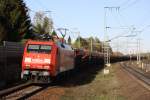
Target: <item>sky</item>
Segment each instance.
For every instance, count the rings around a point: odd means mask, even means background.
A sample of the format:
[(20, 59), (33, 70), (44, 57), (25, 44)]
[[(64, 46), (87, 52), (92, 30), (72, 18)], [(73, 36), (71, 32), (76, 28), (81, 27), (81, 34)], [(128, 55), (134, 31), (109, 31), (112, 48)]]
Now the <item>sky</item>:
[[(141, 45), (141, 51), (143, 52), (150, 51), (149, 39), (150, 35), (150, 0), (24, 0), (26, 4), (27, 7), (32, 10), (29, 13), (32, 21), (35, 13), (35, 12), (40, 11), (51, 11), (51, 13), (47, 13), (47, 16), (50, 16), (53, 20), (55, 29), (62, 27), (65, 28), (69, 29), (67, 36), (71, 35), (71, 38), (75, 38), (79, 35), (86, 38), (91, 36), (96, 37), (98, 37), (102, 42), (104, 39), (104, 33), (107, 33), (108, 39), (112, 39), (111, 43), (110, 43), (113, 48), (113, 50), (117, 50), (128, 53), (132, 52), (133, 54), (136, 50), (136, 45), (137, 39), (140, 39)], [(116, 38), (114, 37), (121, 36), (127, 36), (131, 34), (135, 35), (137, 36), (131, 37), (120, 37)], [(104, 7), (119, 7), (119, 11), (114, 8), (110, 9), (106, 8), (104, 10)], [(104, 27), (109, 27), (106, 32), (105, 30), (104, 32)], [(81, 32), (78, 35), (77, 32)]]

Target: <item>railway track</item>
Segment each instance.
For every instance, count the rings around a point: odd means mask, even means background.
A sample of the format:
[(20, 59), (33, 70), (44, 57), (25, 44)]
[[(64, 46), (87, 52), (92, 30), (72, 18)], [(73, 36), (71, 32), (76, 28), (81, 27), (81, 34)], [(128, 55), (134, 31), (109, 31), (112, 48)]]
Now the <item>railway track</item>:
[[(41, 84), (36, 84), (29, 82), (28, 83), (22, 84), (15, 87), (14, 87), (0, 91), (0, 100), (23, 100), (28, 98), (41, 91), (45, 89), (49, 86), (51, 85)], [(50, 87), (52, 88), (55, 86)]]
[(150, 77), (145, 75), (145, 74), (138, 70), (138, 69), (131, 67), (130, 66), (123, 63), (120, 63), (121, 67), (122, 65), (123, 70), (127, 72), (130, 76), (136, 80), (137, 80), (138, 84), (139, 83), (147, 89), (150, 90)]

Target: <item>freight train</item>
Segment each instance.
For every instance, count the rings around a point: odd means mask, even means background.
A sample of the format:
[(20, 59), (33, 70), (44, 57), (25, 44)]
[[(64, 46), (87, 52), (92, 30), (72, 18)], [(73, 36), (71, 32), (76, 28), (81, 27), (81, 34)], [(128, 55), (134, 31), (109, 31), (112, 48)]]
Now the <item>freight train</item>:
[(51, 82), (51, 79), (55, 77), (59, 74), (66, 71), (73, 69), (74, 69), (75, 57), (75, 53), (72, 47), (64, 42), (63, 39), (58, 39), (54, 41), (54, 40), (45, 41), (43, 40), (28, 40), (26, 43), (24, 51), (22, 63), (22, 67), (21, 78), (26, 80), (30, 80), (38, 82), (38, 81), (47, 82)]
[[(53, 78), (64, 72), (75, 69), (75, 65), (79, 65), (79, 64), (87, 62), (94, 63), (103, 64), (104, 60), (103, 53), (95, 52), (90, 52), (86, 50), (78, 49), (77, 50), (72, 48), (71, 46), (65, 43), (63, 39), (57, 38), (44, 41), (46, 40), (28, 40), (26, 43), (24, 50), (23, 58), (22, 63), (22, 67), (21, 78), (26, 80), (30, 80), (38, 82), (50, 83)], [(128, 60), (131, 58), (127, 55), (128, 56), (117, 56), (111, 55), (111, 62), (114, 62)], [(133, 60), (133, 58), (135, 59), (137, 57), (132, 57)]]

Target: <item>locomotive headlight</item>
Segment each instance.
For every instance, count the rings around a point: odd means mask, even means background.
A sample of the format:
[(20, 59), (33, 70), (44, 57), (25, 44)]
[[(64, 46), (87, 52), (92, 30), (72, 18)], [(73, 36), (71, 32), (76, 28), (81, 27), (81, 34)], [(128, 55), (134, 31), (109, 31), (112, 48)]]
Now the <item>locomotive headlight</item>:
[(45, 71), (43, 72), (43, 76), (49, 76), (50, 75), (49, 72)]
[(26, 69), (23, 73), (23, 74), (28, 75), (29, 73), (28, 69), (27, 71)]
[(46, 63), (50, 64), (51, 62), (51, 60), (49, 59), (44, 59), (44, 63)]
[(32, 62), (31, 61), (31, 58), (27, 57), (26, 56), (24, 61), (28, 63)]
[(49, 69), (51, 67), (48, 66), (44, 66), (44, 69)]

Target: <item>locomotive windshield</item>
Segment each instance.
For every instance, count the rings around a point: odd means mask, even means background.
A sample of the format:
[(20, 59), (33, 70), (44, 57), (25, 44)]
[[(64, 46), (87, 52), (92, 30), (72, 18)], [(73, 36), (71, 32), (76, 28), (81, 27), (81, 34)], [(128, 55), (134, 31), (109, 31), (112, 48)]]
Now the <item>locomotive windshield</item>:
[(33, 52), (32, 53), (34, 52), (35, 53), (50, 53), (51, 51), (51, 46), (50, 45), (46, 45), (34, 44), (29, 44), (27, 48), (27, 52), (29, 53)]

